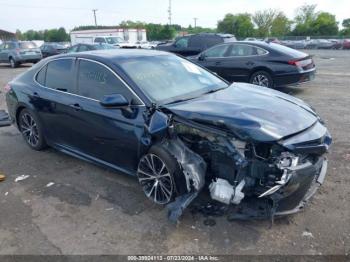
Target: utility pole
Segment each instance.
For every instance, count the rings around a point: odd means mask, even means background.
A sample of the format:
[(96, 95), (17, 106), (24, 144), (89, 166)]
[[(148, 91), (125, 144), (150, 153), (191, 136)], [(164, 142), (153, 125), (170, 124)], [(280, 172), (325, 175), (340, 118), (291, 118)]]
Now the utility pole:
[(194, 28), (196, 28), (197, 24), (197, 22), (198, 18), (193, 18), (194, 20)]
[(172, 17), (171, 4), (171, 0), (169, 0), (168, 15), (168, 19), (169, 23), (168, 21), (169, 25), (171, 25), (172, 21), (171, 22), (172, 18), (171, 15)]
[(99, 9), (94, 9), (92, 10), (94, 15), (95, 26), (97, 27), (97, 22), (96, 15), (96, 11)]

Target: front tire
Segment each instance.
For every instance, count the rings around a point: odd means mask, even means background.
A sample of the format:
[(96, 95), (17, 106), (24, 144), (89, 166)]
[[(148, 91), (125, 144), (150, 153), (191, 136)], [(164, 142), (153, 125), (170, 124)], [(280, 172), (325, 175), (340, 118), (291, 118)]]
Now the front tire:
[(273, 80), (271, 76), (268, 72), (264, 71), (258, 71), (254, 73), (253, 73), (251, 77), (250, 78), (250, 83), (256, 85), (271, 88), (273, 88), (274, 85)]
[(19, 125), (19, 129), (22, 134), (22, 135), (29, 147), (37, 151), (39, 151), (47, 147), (44, 137), (41, 123), (40, 122), (35, 114), (27, 109), (24, 109), (20, 112), (19, 117), (18, 123)]
[(184, 176), (179, 164), (175, 158), (160, 144), (151, 147), (148, 153), (146, 154), (140, 159), (137, 172), (137, 177), (145, 195), (152, 201), (157, 204), (164, 205), (172, 202), (180, 190), (176, 187), (184, 184)]

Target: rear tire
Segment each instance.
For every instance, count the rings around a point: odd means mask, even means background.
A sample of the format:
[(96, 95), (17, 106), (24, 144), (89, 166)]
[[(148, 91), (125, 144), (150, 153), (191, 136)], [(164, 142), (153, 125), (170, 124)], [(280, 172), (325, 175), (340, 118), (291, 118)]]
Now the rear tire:
[(31, 111), (27, 109), (24, 109), (20, 112), (18, 121), (19, 129), (28, 146), (34, 150), (39, 151), (47, 147), (47, 146), (43, 133), (42, 125), (36, 115)]
[(271, 88), (275, 87), (274, 86), (273, 80), (271, 76), (268, 72), (261, 70), (262, 71), (258, 71), (252, 74), (250, 78), (250, 83), (256, 85)]
[(11, 68), (17, 68), (19, 65), (19, 63), (17, 62), (11, 57), (9, 60)]

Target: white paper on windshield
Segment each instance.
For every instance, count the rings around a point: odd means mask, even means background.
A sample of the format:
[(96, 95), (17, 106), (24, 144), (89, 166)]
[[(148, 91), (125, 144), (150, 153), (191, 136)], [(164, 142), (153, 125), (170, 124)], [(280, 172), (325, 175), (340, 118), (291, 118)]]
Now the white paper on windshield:
[(188, 72), (196, 74), (199, 74), (200, 76), (201, 73), (197, 66), (188, 62), (181, 62)]

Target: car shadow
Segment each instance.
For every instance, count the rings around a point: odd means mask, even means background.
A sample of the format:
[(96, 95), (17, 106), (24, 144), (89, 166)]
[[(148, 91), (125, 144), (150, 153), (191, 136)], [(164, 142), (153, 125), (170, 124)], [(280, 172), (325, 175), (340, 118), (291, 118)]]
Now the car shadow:
[[(12, 69), (10, 65), (8, 64), (0, 64), (0, 69), (4, 68), (5, 69)], [(33, 65), (31, 64), (22, 64), (17, 67), (18, 68), (29, 68)]]

